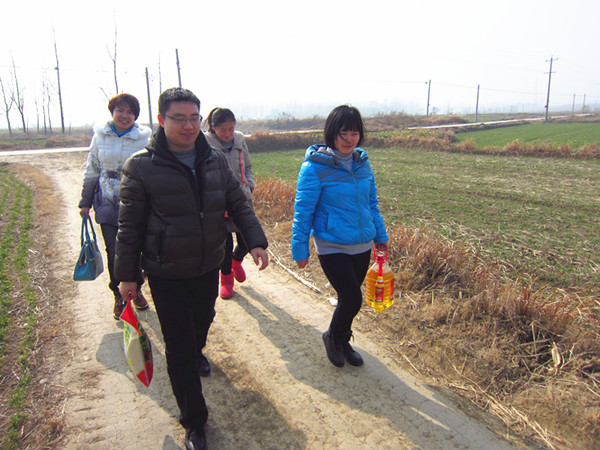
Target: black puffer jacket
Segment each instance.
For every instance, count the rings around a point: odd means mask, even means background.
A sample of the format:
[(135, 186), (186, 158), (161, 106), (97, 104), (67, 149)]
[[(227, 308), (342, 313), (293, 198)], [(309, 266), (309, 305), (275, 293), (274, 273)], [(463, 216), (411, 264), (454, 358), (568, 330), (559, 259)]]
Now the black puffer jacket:
[(201, 132), (196, 141), (196, 158), (194, 171), (180, 162), (168, 149), (164, 131), (161, 126), (146, 149), (131, 156), (124, 165), (120, 193), (119, 227), (116, 245), (115, 272), (118, 280), (125, 281), (136, 280), (136, 267), (141, 252), (143, 269), (149, 274), (172, 279), (186, 278), (201, 275), (218, 267), (224, 256), (224, 243), (228, 233), (224, 217), (226, 211), (241, 232), (250, 250), (257, 247), (267, 248), (267, 240), (260, 224), (248, 202), (239, 182), (231, 170), (224, 156), (210, 147)]

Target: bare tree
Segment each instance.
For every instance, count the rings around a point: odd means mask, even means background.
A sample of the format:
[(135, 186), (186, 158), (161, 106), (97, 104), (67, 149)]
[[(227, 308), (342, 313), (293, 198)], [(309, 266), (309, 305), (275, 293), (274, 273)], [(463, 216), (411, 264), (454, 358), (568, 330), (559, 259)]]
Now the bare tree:
[(36, 114), (36, 118), (37, 132), (39, 135), (40, 129), (40, 120), (39, 107), (37, 97), (34, 102), (35, 106)]
[(42, 92), (42, 108), (41, 106), (42, 112), (42, 117), (44, 130), (44, 134), (47, 134), (47, 122), (45, 104), (45, 92)]
[[(50, 121), (50, 107), (53, 89), (45, 74), (42, 80), (42, 106), (43, 118), (44, 134), (48, 134), (48, 124)], [(50, 133), (52, 133), (51, 124), (50, 122)]]
[[(53, 131), (51, 121), (50, 106), (52, 102), (52, 90), (48, 84), (50, 83), (45, 79), (43, 86), (44, 90), (44, 94), (46, 113), (44, 117), (47, 117), (48, 125), (48, 129), (51, 135)], [(45, 133), (47, 133), (46, 124), (46, 119), (44, 122), (44, 127)]]
[(48, 125), (48, 129), (50, 134), (53, 134), (53, 131), (51, 121), (50, 106), (51, 102), (49, 100), (46, 105), (47, 111)]
[(152, 110), (151, 100), (150, 93), (150, 85), (149, 78), (148, 69), (146, 66), (145, 70), (146, 78), (147, 92), (148, 102), (149, 116), (149, 120), (150, 128), (153, 129)]
[(160, 55), (159, 53), (158, 68), (159, 86), (159, 93), (162, 93), (162, 79), (161, 64)]
[(116, 93), (117, 95), (119, 92), (118, 84), (117, 71), (117, 28), (116, 17), (114, 18), (115, 24), (115, 30), (114, 49), (114, 53), (112, 54), (108, 50), (109, 57), (113, 63), (113, 70), (114, 78)]
[(27, 129), (24, 112), (24, 98), (23, 93), (20, 89), (18, 82), (18, 78), (16, 70), (16, 65), (12, 57), (13, 75), (13, 84), (14, 88), (12, 97), (15, 105), (21, 117), (23, 130), (24, 133), (27, 133)]
[(63, 109), (62, 96), (60, 78), (59, 65), (58, 52), (57, 50), (56, 35), (53, 29), (54, 35), (54, 46), (56, 61), (56, 66), (58, 86), (58, 92), (60, 111), (61, 122), (62, 134), (65, 134), (65, 129)]
[(0, 77), (0, 86), (2, 93), (5, 114), (8, 128), (10, 137), (12, 134), (12, 130), (9, 113), (14, 103), (12, 92), (10, 92), (7, 94), (4, 83)]
[(104, 88), (100, 87), (100, 90), (104, 96), (107, 102), (108, 101), (109, 101), (112, 96), (113, 95), (109, 93), (111, 92), (107, 92)]

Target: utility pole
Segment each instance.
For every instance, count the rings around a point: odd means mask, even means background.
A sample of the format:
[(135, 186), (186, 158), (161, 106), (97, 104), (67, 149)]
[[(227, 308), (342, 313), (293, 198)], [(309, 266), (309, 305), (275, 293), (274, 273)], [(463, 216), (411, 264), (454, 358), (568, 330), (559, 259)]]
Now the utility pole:
[(179, 85), (180, 89), (182, 86), (181, 80), (180, 65), (178, 51), (178, 49), (176, 49), (176, 60), (178, 77)]
[(572, 110), (572, 114), (574, 114), (575, 104), (575, 102), (576, 94), (573, 94), (573, 99)]
[(545, 107), (546, 110), (545, 115), (545, 121), (548, 121), (549, 109), (549, 101), (550, 91), (551, 81), (552, 69), (553, 61), (558, 60), (558, 58), (555, 58), (551, 57), (550, 61), (549, 59), (550, 66), (548, 74), (549, 74), (548, 87), (547, 95), (547, 99)]
[(148, 70), (146, 66), (145, 70), (147, 89), (148, 104), (149, 114), (149, 121), (150, 127), (153, 131), (152, 109), (151, 105), (150, 90)]
[(585, 106), (586, 98), (586, 94), (584, 94), (582, 109), (582, 112), (585, 113)]
[(478, 110), (479, 98), (480, 86), (478, 83), (477, 90), (476, 106), (475, 117), (475, 121), (477, 124), (478, 120)]
[(426, 113), (427, 117), (429, 115), (430, 99), (430, 94), (431, 80), (425, 83), (428, 84), (428, 89), (427, 104)]

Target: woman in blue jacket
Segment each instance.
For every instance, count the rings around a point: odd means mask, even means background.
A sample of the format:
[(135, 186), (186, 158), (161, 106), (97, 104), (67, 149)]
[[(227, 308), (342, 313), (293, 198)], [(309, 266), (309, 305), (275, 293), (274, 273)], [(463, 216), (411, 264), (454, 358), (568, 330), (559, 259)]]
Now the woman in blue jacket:
[(292, 233), (292, 256), (300, 269), (306, 267), (310, 254), (308, 237), (313, 236), (314, 244), (322, 269), (338, 296), (338, 302), (328, 330), (322, 334), (327, 355), (331, 363), (341, 368), (346, 360), (351, 365), (359, 366), (363, 364), (362, 356), (350, 346), (352, 321), (359, 311), (362, 304), (361, 286), (370, 264), (372, 246), (379, 251), (387, 251), (388, 237), (379, 211), (375, 179), (365, 151), (358, 147), (364, 140), (364, 127), (361, 115), (356, 107), (341, 105), (332, 110), (326, 121), (324, 130), (325, 144), (311, 146), (307, 150), (298, 177)]

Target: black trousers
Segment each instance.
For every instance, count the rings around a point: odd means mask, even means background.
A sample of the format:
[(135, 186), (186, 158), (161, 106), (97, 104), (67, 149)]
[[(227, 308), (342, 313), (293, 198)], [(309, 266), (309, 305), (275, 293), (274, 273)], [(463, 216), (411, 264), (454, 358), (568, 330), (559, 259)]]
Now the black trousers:
[(227, 275), (231, 273), (232, 269), (232, 258), (238, 261), (242, 261), (249, 251), (241, 234), (236, 232), (236, 240), (237, 244), (234, 250), (233, 245), (233, 233), (229, 233), (226, 239), (225, 244), (225, 256), (220, 266), (221, 274)]
[(330, 325), (331, 332), (335, 334), (347, 332), (351, 330), (352, 323), (354, 318), (358, 313), (362, 305), (362, 298), (361, 285), (365, 277), (370, 264), (371, 250), (363, 253), (352, 255), (341, 253), (323, 255), (319, 255), (319, 260), (325, 274), (332, 286), (336, 290), (338, 297), (338, 303), (334, 312)]
[(180, 422), (185, 429), (202, 429), (207, 421), (208, 411), (202, 391), (202, 387), (197, 365), (197, 357), (205, 345), (209, 329), (215, 315), (215, 304), (218, 293), (219, 270), (217, 269), (198, 277), (172, 280), (149, 275), (148, 280), (165, 343), (167, 368), (171, 384), (180, 412)]
[[(101, 229), (104, 242), (105, 242), (105, 247), (107, 258), (107, 263), (109, 275), (109, 288), (115, 295), (119, 295), (119, 291), (118, 287), (119, 283), (115, 276), (114, 269), (115, 254), (116, 238), (119, 227), (108, 224), (100, 224)], [(143, 278), (141, 268), (138, 271), (137, 284), (139, 289), (142, 285), (144, 280)]]

